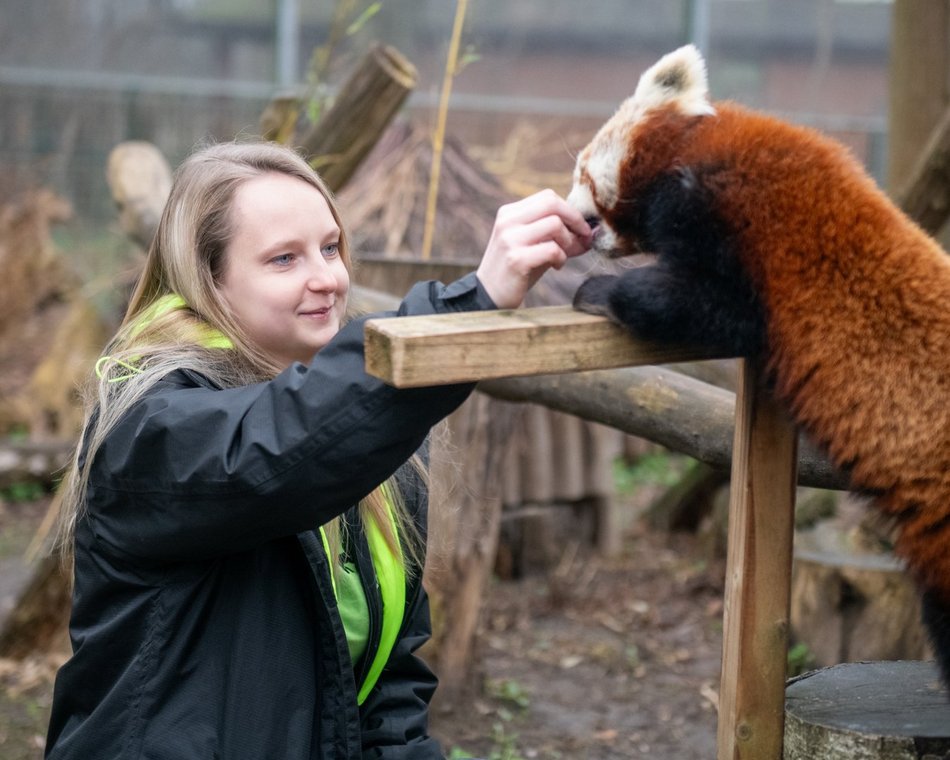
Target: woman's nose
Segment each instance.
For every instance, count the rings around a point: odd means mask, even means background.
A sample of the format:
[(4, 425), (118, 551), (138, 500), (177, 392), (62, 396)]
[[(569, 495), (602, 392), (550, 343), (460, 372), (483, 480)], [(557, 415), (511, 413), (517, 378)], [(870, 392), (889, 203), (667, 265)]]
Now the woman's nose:
[(315, 291), (323, 291), (336, 289), (337, 279), (327, 261), (321, 256), (310, 266), (306, 283), (308, 288)]

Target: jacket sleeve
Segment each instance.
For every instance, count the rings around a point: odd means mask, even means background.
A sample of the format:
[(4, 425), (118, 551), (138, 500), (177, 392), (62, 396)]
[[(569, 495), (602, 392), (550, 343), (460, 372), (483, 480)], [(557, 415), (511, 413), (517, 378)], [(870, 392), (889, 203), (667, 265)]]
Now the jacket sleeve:
[(436, 677), (416, 652), (431, 637), (431, 628), (428, 598), (421, 584), (417, 582), (413, 601), (407, 608), (404, 628), (379, 679), (360, 709), (363, 760), (440, 760), (444, 757), (438, 742), (428, 735), (428, 708), (437, 684)]
[[(397, 390), (365, 373), (363, 349), (363, 318), (348, 323), (308, 366), (294, 364), (272, 381), (229, 390), (164, 384), (132, 408), (106, 438), (94, 456), (87, 493), (87, 516), (99, 542), (121, 558), (146, 561), (197, 560), (246, 549), (277, 537), (294, 534), (323, 524), (347, 509), (393, 473), (420, 445), (431, 427), (452, 411), (471, 393), (472, 384)], [(491, 300), (473, 273), (447, 287), (434, 282), (416, 284), (396, 314), (425, 314), (493, 308)]]

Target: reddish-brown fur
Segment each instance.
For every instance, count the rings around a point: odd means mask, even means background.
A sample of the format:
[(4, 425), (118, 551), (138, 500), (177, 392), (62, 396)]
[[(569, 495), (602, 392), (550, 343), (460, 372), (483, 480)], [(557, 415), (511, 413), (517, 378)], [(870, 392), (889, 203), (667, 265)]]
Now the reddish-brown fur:
[[(653, 112), (633, 127), (627, 141), (631, 148), (621, 171), (619, 198), (634, 198), (657, 174), (674, 166), (722, 165), (714, 195), (719, 213), (737, 233), (740, 259), (766, 310), (770, 365), (779, 395), (814, 438), (826, 446), (835, 462), (851, 469), (854, 487), (875, 492), (878, 506), (900, 524), (897, 550), (925, 587), (935, 590), (950, 604), (950, 257), (885, 197), (845, 147), (816, 133), (727, 103), (716, 103), (716, 116), (684, 117), (672, 106)], [(622, 228), (623, 203), (604, 213), (604, 219)]]

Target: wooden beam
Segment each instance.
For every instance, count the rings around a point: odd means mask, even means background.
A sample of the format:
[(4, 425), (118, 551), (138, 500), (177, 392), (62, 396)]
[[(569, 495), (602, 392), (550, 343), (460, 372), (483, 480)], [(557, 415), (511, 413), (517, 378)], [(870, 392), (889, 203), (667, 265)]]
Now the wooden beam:
[(722, 354), (704, 348), (656, 345), (636, 340), (625, 330), (602, 317), (578, 312), (567, 305), (494, 311), (373, 319), (366, 323), (366, 367), (368, 372), (397, 387), (414, 387), (476, 381), (503, 377), (558, 373), (717, 358), (724, 358)]
[(743, 359), (737, 401), (735, 439), (731, 485), (723, 634), (723, 651), (718, 730), (718, 760), (758, 760), (782, 757), (782, 750), (795, 487), (797, 435), (783, 408), (765, 392), (754, 362)]

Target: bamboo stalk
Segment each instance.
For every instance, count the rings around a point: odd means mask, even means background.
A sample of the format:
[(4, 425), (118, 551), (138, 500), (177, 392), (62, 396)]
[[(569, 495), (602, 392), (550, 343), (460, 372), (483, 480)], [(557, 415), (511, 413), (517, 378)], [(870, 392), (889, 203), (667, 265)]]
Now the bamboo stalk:
[(453, 80), (456, 73), (461, 35), (467, 8), (467, 0), (457, 0), (457, 5), (451, 40), (444, 74), (436, 127), (433, 136), (433, 151), (421, 257), (425, 260), (430, 259), (433, 238), (441, 161), (443, 151), (449, 99)]

